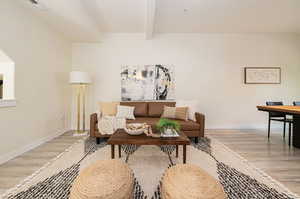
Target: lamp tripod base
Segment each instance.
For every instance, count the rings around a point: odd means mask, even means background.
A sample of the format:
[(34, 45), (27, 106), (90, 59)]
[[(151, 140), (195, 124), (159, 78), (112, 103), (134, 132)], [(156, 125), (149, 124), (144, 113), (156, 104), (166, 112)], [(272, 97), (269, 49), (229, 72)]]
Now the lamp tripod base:
[[(89, 133), (89, 131), (85, 130), (85, 101), (86, 95), (85, 97), (86, 84), (79, 84), (77, 88), (77, 130), (74, 130), (73, 136), (87, 136)], [(80, 124), (81, 118), (81, 110), (80, 112), (81, 106), (81, 97), (82, 99), (82, 110), (83, 108), (82, 117), (83, 122), (82, 125), (82, 129), (84, 130), (80, 130), (81, 126)]]

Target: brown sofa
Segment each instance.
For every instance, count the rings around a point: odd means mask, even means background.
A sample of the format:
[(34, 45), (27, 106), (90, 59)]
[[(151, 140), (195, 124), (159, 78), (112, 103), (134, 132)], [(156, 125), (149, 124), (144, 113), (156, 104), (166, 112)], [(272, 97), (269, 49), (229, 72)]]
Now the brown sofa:
[[(177, 104), (174, 102), (120, 102), (120, 105), (132, 106), (136, 107), (135, 108), (134, 114), (136, 118), (135, 120), (127, 120), (127, 123), (146, 123), (152, 126), (152, 130), (156, 132), (156, 124), (159, 120), (162, 114), (164, 106), (171, 106), (173, 107)], [(195, 138), (195, 142), (198, 142), (198, 137), (204, 137), (205, 122), (205, 118), (204, 114), (198, 113), (195, 114), (196, 122), (191, 120), (185, 121), (181, 120), (177, 120), (181, 126), (181, 130), (189, 137)], [(98, 129), (98, 118), (96, 112), (90, 116), (90, 136), (97, 138), (97, 143), (99, 143), (101, 138), (108, 138), (110, 135), (101, 134)]]

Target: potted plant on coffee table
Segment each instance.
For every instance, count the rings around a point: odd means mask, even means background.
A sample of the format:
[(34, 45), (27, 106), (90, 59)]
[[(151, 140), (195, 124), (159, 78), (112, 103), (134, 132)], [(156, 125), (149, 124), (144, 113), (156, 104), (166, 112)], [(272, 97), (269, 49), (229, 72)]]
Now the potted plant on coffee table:
[(165, 135), (171, 135), (169, 136), (174, 135), (174, 136), (176, 135), (178, 136), (177, 132), (181, 131), (180, 130), (180, 124), (176, 121), (164, 118), (161, 118), (156, 125), (157, 130), (160, 132)]

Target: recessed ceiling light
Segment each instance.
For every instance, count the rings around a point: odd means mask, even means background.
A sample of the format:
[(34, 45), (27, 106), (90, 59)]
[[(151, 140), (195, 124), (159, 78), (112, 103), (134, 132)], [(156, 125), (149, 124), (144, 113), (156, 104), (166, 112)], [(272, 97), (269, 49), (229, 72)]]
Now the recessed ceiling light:
[(43, 10), (47, 10), (49, 9), (45, 6), (44, 2), (43, 4), (40, 0), (29, 0), (30, 3), (34, 5), (33, 6), (39, 9), (45, 11)]
[(38, 1), (36, 0), (30, 0), (30, 2), (36, 5), (38, 5)]

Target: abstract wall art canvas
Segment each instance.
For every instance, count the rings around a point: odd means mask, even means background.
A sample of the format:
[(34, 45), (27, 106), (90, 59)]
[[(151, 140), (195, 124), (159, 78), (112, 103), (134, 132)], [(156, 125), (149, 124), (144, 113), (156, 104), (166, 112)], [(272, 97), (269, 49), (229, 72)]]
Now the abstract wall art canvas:
[(122, 101), (134, 101), (171, 100), (175, 100), (175, 91), (174, 70), (174, 66), (158, 65), (146, 65), (142, 66), (121, 66), (121, 95)]

